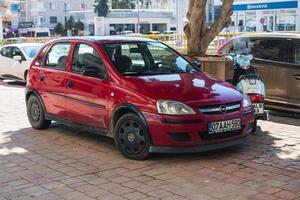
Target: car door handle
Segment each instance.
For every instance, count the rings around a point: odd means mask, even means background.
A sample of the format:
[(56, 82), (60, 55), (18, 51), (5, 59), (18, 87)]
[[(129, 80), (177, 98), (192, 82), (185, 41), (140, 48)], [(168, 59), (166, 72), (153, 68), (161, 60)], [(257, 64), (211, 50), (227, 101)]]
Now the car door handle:
[(70, 81), (68, 81), (67, 84), (67, 88), (71, 88), (70, 89), (74, 88), (74, 83)]
[(39, 79), (42, 83), (45, 79), (45, 76), (44, 75), (40, 75)]
[(294, 74), (294, 78), (297, 80), (300, 80), (300, 74)]

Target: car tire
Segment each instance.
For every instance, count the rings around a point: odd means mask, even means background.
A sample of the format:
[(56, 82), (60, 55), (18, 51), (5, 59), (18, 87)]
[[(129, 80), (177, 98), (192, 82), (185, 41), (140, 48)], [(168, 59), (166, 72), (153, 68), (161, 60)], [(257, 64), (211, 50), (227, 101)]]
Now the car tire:
[(24, 73), (24, 82), (27, 83), (28, 77), (28, 73), (27, 69)]
[(252, 134), (256, 133), (257, 129), (257, 119), (255, 119), (255, 121), (253, 123), (252, 132), (250, 133), (254, 133)]
[(114, 131), (114, 136), (116, 145), (121, 153), (126, 157), (130, 159), (137, 160), (142, 160), (146, 159), (149, 155), (149, 151), (151, 143), (151, 141), (148, 130), (146, 126), (143, 122), (136, 114), (128, 113), (119, 118), (115, 126)]
[(51, 120), (46, 120), (45, 117), (45, 111), (39, 99), (36, 95), (31, 95), (28, 100), (27, 103), (27, 115), (32, 128), (39, 130), (45, 129), (49, 127), (51, 124)]

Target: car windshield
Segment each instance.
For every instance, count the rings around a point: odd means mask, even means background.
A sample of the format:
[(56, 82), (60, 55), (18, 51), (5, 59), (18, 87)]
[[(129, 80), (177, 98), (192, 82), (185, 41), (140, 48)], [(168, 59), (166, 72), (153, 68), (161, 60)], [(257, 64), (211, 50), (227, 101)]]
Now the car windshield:
[(38, 52), (42, 46), (43, 45), (37, 45), (33, 46), (27, 46), (21, 47), (25, 53), (29, 58), (34, 58), (35, 56)]
[(180, 55), (170, 48), (163, 44), (158, 42), (129, 42), (127, 43), (108, 43), (103, 45), (106, 52), (117, 69), (123, 76), (134, 76), (151, 75), (170, 74), (187, 73), (191, 73), (199, 71), (185, 59)]

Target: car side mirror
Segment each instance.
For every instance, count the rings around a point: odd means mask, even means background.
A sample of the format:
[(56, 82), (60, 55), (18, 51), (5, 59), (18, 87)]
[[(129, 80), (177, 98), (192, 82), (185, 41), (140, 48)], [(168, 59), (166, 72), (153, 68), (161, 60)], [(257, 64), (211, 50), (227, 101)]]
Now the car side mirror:
[(192, 64), (200, 70), (202, 65), (201, 62), (201, 60), (200, 62), (197, 58), (196, 60), (192, 61)]
[(17, 61), (21, 63), (22, 61), (22, 56), (18, 55), (14, 55), (16, 56), (13, 56), (13, 60)]

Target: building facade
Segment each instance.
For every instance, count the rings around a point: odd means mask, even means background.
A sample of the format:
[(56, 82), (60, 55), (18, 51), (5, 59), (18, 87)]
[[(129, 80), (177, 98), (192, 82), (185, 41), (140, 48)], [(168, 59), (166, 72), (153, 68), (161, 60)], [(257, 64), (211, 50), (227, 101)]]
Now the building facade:
[[(251, 32), (274, 31), (300, 31), (300, 15), (299, 10), (300, 12), (300, 0), (274, 0), (270, 1), (266, 0), (261, 1), (257, 0), (236, 0), (233, 5), (232, 26), (225, 30), (235, 32)], [(221, 2), (220, 0), (215, 0), (215, 14), (217, 17), (220, 12)]]
[[(114, 9), (110, 0), (110, 11), (107, 17), (103, 19), (98, 19), (94, 11), (94, 0), (0, 0), (0, 8), (3, 24), (3, 28), (12, 31), (19, 28), (19, 23), (24, 24), (32, 23), (33, 27), (46, 27), (53, 31), (58, 22), (65, 23), (65, 20), (72, 16), (77, 20), (81, 20), (85, 25), (85, 35), (92, 35), (96, 32), (100, 32), (105, 35), (114, 34), (126, 31), (131, 31), (135, 33), (145, 33), (153, 31), (175, 31), (179, 33), (183, 33), (183, 29), (186, 22), (186, 16), (189, 0), (152, 0), (152, 3), (144, 7), (136, 3), (129, 9)], [(300, 31), (300, 0), (259, 0), (235, 0), (233, 7), (232, 23), (230, 27), (226, 28), (225, 31), (237, 32), (270, 31)], [(207, 0), (208, 4), (206, 10), (208, 23), (213, 23), (219, 15), (221, 8), (222, 0)], [(99, 24), (96, 28), (102, 30), (95, 30), (95, 25)]]

